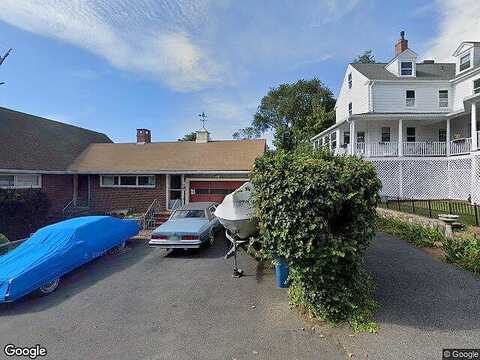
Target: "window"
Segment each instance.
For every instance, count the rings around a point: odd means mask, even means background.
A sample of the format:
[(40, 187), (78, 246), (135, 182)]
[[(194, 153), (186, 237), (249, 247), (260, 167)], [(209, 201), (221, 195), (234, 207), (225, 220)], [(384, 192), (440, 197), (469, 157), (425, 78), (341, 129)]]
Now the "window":
[(401, 75), (404, 76), (412, 76), (413, 74), (413, 62), (401, 62)]
[(464, 55), (460, 58), (460, 71), (466, 70), (466, 69), (470, 68), (470, 53), (468, 53)]
[(381, 130), (381, 141), (384, 142), (390, 142), (391, 140), (391, 136), (390, 127), (382, 127)]
[(0, 188), (41, 188), (41, 175), (25, 174), (0, 174)]
[(357, 142), (360, 143), (364, 143), (365, 141), (365, 133), (364, 131), (361, 131), (357, 132)]
[(413, 90), (407, 90), (406, 93), (406, 106), (409, 107), (414, 107), (415, 105), (415, 91)]
[(342, 134), (344, 135), (343, 140), (343, 144), (349, 144), (350, 142), (350, 132), (348, 131), (346, 131)]
[(348, 86), (350, 90), (352, 87), (352, 82), (353, 84), (352, 77), (352, 73), (349, 73), (348, 78)]
[(475, 81), (474, 79), (474, 86), (473, 84), (474, 89), (474, 93), (476, 94), (480, 93), (480, 79), (476, 79)]
[(337, 141), (336, 136), (336, 132), (332, 132), (330, 136), (331, 140), (331, 147), (332, 149), (336, 148)]
[(352, 115), (353, 113), (353, 105), (351, 101), (348, 105), (348, 109), (349, 115)]
[(137, 176), (131, 175), (101, 175), (101, 187), (148, 187), (152, 188), (155, 187), (155, 175), (141, 175)]
[(446, 133), (446, 129), (439, 129), (439, 134), (438, 138), (439, 142), (446, 142), (446, 137), (447, 139)]
[(408, 127), (406, 128), (407, 138), (407, 142), (415, 142), (416, 140), (416, 128), (414, 127)]
[(448, 94), (448, 90), (439, 90), (439, 107), (444, 108), (448, 107), (449, 103)]

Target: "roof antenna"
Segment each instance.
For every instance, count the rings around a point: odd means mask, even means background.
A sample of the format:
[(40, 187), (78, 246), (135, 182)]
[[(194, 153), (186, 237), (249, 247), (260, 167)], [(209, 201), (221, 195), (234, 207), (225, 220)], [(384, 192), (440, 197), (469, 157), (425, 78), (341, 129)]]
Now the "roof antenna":
[[(3, 58), (1, 55), (0, 58), (0, 66), (2, 65), (5, 60), (10, 54), (12, 50), (12, 48), (11, 48), (4, 54)], [(6, 83), (4, 82), (0, 82), (0, 85), (4, 85)]]
[(202, 127), (205, 131), (206, 130), (205, 125), (206, 120), (207, 122), (207, 116), (203, 111), (202, 114), (197, 115), (200, 117), (200, 121), (202, 122)]

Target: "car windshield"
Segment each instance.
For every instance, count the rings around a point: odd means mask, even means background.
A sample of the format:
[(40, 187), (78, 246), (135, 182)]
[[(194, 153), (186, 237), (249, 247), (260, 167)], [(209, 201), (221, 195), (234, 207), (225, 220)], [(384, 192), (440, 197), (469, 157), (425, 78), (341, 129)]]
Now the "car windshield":
[(205, 218), (205, 211), (203, 210), (179, 210), (175, 211), (172, 217), (172, 219), (191, 218)]

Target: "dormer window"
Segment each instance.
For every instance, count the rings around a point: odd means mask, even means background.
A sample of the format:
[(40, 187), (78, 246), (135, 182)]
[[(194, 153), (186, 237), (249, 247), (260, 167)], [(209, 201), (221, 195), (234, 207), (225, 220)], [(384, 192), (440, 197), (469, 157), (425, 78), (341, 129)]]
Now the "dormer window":
[(409, 62), (409, 61), (406, 62), (402, 61), (401, 64), (401, 75), (404, 76), (412, 76), (413, 74), (413, 62)]
[(468, 53), (464, 55), (460, 58), (460, 65), (459, 67), (460, 71), (463, 71), (470, 68), (471, 64), (470, 55), (470, 53)]
[(350, 90), (352, 87), (352, 82), (353, 84), (352, 77), (352, 73), (349, 73), (348, 76), (348, 86)]
[(474, 90), (474, 94), (480, 94), (480, 79), (477, 79), (473, 81), (474, 86), (473, 84), (474, 89), (472, 90)]

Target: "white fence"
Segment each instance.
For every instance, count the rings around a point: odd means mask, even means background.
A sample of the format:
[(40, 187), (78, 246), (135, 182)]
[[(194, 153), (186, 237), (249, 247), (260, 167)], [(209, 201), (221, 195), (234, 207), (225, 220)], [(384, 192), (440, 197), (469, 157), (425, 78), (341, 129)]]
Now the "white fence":
[(450, 146), (450, 153), (453, 155), (462, 154), (466, 154), (470, 152), (471, 150), (471, 138), (463, 138), (461, 139), (456, 139), (451, 141)]

